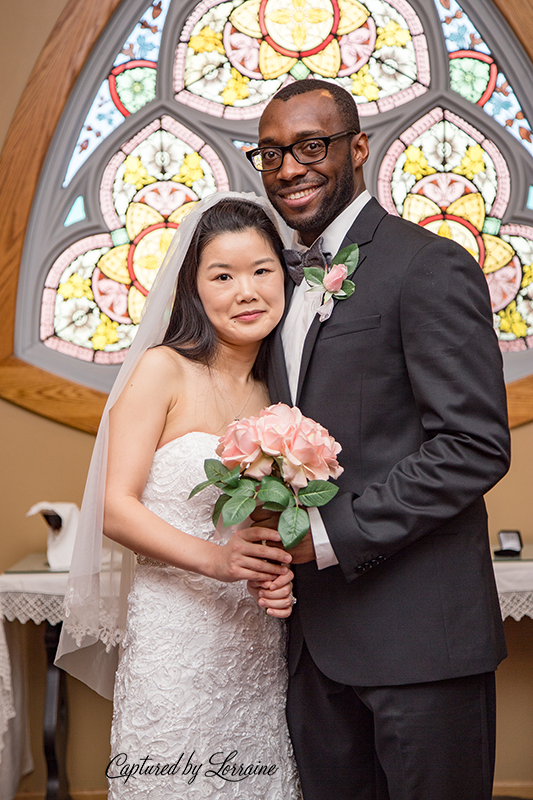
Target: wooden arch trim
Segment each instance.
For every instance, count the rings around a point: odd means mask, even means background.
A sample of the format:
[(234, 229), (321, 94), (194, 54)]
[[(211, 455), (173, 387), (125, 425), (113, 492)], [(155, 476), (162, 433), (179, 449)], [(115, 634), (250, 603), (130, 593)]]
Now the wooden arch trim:
[[(0, 173), (3, 177), (0, 189), (0, 296), (2, 300), (2, 312), (0, 316), (0, 397), (41, 415), (90, 433), (96, 432), (105, 401), (106, 395), (37, 368), (15, 357), (13, 353), (17, 284), (27, 223), (43, 163), (64, 107), (85, 62), (120, 0), (70, 0), (52, 32), (32, 72), (11, 124), (0, 159)], [(493, 0), (508, 22), (533, 62), (533, 0)], [(513, 427), (533, 420), (533, 375), (507, 386), (510, 422)]]

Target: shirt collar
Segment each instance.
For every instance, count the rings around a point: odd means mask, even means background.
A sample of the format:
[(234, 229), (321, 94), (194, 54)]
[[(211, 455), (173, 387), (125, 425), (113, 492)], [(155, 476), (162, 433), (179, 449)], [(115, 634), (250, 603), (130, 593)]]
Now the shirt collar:
[[(337, 254), (344, 239), (355, 219), (371, 198), (369, 191), (365, 189), (362, 193), (357, 196), (325, 230), (322, 234), (323, 240), (323, 248), (325, 252), (329, 252), (333, 256)], [(300, 242), (297, 231), (294, 230), (292, 248), (300, 250), (304, 250), (308, 249)]]

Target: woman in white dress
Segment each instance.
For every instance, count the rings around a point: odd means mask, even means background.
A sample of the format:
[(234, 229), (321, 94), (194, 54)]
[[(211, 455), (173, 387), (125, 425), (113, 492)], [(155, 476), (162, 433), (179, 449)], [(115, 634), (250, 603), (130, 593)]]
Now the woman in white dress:
[[(201, 800), (223, 797), (238, 800), (294, 800), (298, 795), (296, 771), (284, 716), (286, 679), (283, 621), (292, 610), (290, 555), (261, 543), (279, 544), (278, 532), (261, 527), (215, 531), (210, 517), (219, 491), (212, 487), (188, 501), (190, 490), (205, 478), (203, 460), (214, 457), (218, 439), (233, 419), (256, 414), (270, 402), (264, 383), (269, 335), (283, 315), (285, 275), (281, 259), (282, 244), (272, 219), (257, 202), (232, 197), (209, 201), (201, 217), (181, 223), (182, 242), (166, 260), (179, 272), (170, 321), (161, 341), (161, 330), (143, 339), (110, 401), (107, 476), (94, 478), (99, 492), (105, 479), (103, 531), (108, 540), (123, 545), (122, 586), (130, 584), (125, 634), (110, 608), (122, 592), (114, 587), (115, 548), (112, 544), (100, 551), (99, 584), (75, 554), (66, 604), (67, 619), (57, 662), (98, 689), (98, 678), (89, 679), (70, 667), (78, 649), (85, 647), (102, 666), (114, 641), (121, 640), (122, 653), (116, 676), (110, 762), (107, 769), (110, 799)], [(125, 580), (127, 553), (137, 554), (133, 581)], [(148, 303), (166, 287), (168, 276), (152, 289)], [(263, 587), (253, 598), (247, 590), (246, 580)], [(161, 322), (142, 320), (138, 337), (148, 325), (161, 329)], [(81, 618), (93, 612), (100, 620), (89, 624)], [(75, 550), (88, 550), (81, 532)], [(108, 568), (102, 564), (111, 563), (109, 582), (102, 578)], [(80, 611), (84, 596), (90, 612)], [(161, 314), (155, 305), (149, 315)]]

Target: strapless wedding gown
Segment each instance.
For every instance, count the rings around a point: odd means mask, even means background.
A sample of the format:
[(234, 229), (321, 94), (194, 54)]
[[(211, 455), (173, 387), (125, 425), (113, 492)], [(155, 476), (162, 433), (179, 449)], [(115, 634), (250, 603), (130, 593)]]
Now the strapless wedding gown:
[[(225, 583), (144, 559), (137, 566), (129, 601), (128, 621), (123, 653), (116, 676), (111, 744), (111, 761), (107, 769), (110, 800), (204, 800), (226, 798), (237, 800), (297, 800), (297, 775), (285, 719), (286, 662), (284, 623), (266, 615), (248, 593), (244, 582)], [(214, 541), (219, 539), (210, 517), (219, 491), (212, 486), (188, 501), (189, 491), (206, 477), (202, 466), (205, 458), (215, 458), (216, 436), (195, 431), (170, 442), (156, 452), (141, 502), (168, 523), (194, 536)]]

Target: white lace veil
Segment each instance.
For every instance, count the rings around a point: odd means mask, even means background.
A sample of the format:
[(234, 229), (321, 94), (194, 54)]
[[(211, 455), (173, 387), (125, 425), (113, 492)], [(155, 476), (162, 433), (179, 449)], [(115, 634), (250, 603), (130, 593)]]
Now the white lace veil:
[(248, 200), (261, 206), (274, 221), (278, 229), (283, 228), (265, 199), (250, 193), (225, 192), (212, 195), (202, 201), (186, 216), (176, 232), (145, 304), (142, 319), (131, 347), (113, 386), (102, 416), (88, 474), (64, 603), (64, 622), (55, 663), (105, 697), (112, 699), (115, 670), (118, 664), (119, 648), (125, 629), (128, 594), (133, 580), (135, 561), (133, 552), (109, 539), (102, 534), (108, 445), (109, 413), (142, 355), (149, 347), (162, 341), (170, 317), (177, 277), (201, 214), (225, 198)]

